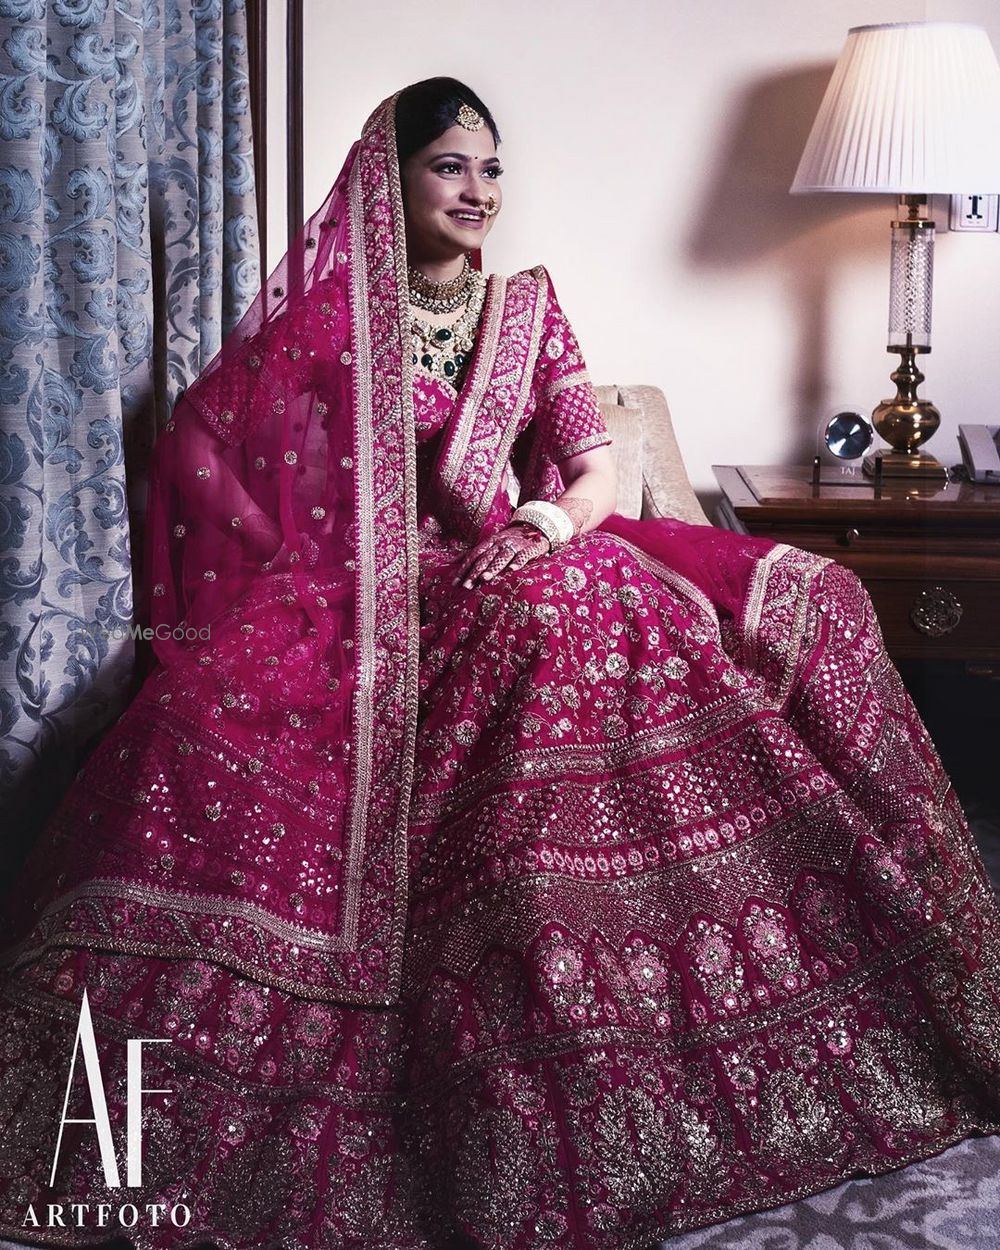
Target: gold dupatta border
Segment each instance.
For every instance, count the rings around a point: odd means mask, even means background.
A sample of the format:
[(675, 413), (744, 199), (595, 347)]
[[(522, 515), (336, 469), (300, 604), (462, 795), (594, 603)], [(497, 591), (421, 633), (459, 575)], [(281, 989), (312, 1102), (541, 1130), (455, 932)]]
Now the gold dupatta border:
[(401, 442), (404, 453), (403, 492), (404, 554), (403, 605), (404, 652), (403, 727), (393, 847), (394, 904), (390, 931), (388, 1002), (399, 998), (406, 932), (408, 893), (408, 835), (410, 802), (412, 797), (418, 719), (420, 640), (418, 493), (415, 423), (413, 405), (413, 367), (410, 347), (411, 325), (404, 212), (396, 144), (395, 121), (396, 92), (386, 106), (387, 166), (396, 245), (394, 249), (397, 323), (399, 335), (399, 415)]
[(373, 782), (372, 743), (373, 723), (372, 690), (375, 674), (374, 632), (375, 606), (377, 598), (374, 527), (372, 443), (373, 407), (367, 264), (362, 177), (363, 154), (360, 150), (351, 173), (348, 197), (350, 262), (352, 275), (351, 306), (351, 344), (356, 368), (354, 438), (358, 532), (356, 635), (357, 674), (352, 708), (351, 775), (349, 828), (344, 889), (342, 940), (338, 943), (339, 949), (350, 949), (357, 941), (361, 864), (366, 839), (364, 821)]
[[(538, 354), (545, 311), (547, 306), (549, 283), (544, 268), (539, 266), (531, 272), (537, 283), (534, 307), (529, 311), (523, 310), (518, 319), (526, 319), (530, 328), (524, 359), (529, 366), (521, 372), (517, 397), (506, 424), (502, 429), (483, 488), (473, 514), (476, 542), (486, 520), (500, 486), (514, 441), (519, 431), (522, 417), (527, 405), (533, 379), (534, 364)], [(520, 283), (519, 276), (514, 282)]]
[(469, 383), (446, 426), (442, 444), (432, 472), (430, 487), (442, 512), (442, 524), (475, 544), (496, 495), (528, 402), (546, 305), (547, 281), (543, 270), (539, 268), (507, 277), (491, 274)]
[(359, 590), (356, 647), (360, 648), (352, 730), (354, 745), (344, 935), (355, 962), (342, 970), (349, 981), (370, 973), (369, 958), (382, 956), (381, 990), (366, 991), (346, 983), (341, 989), (345, 1001), (391, 1004), (398, 995), (404, 951), (407, 893), (407, 828), (413, 775), (418, 705), (419, 629), (416, 436), (413, 417), (404, 213), (395, 137), (396, 92), (378, 107), (363, 130), (361, 150), (350, 180), (351, 237), (356, 248), (352, 300), (352, 339), (355, 350), (355, 444), (357, 451)]
[(756, 562), (738, 626), (741, 646), (747, 665), (760, 673), (774, 709), (783, 709), (793, 687), (796, 675), (812, 650), (807, 627), (811, 603), (810, 586), (832, 559), (781, 543), (777, 543)]
[(455, 489), (460, 471), (464, 463), (476, 414), (481, 406), (493, 371), (506, 297), (507, 279), (503, 275), (493, 274), (487, 278), (487, 289), (480, 329), (472, 364), (472, 375), (448, 424), (434, 471), (439, 489), (446, 493)]

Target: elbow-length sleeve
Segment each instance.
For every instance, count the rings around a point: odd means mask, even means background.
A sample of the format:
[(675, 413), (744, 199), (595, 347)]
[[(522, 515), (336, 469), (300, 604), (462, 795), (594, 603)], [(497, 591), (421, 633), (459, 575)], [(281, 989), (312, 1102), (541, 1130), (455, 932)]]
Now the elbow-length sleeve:
[(605, 422), (574, 331), (560, 306), (547, 271), (540, 267), (535, 272), (546, 285), (546, 304), (532, 386), (535, 407), (534, 420), (540, 432), (544, 448), (550, 459), (556, 463), (570, 456), (614, 442)]

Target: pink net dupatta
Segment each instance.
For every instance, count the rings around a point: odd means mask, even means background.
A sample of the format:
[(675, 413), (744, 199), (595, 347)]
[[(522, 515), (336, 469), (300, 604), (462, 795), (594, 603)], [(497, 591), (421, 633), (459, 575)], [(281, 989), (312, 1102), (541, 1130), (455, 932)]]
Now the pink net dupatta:
[(314, 996), (351, 1002), (390, 1003), (397, 996), (405, 911), (406, 828), (415, 736), (419, 628), (415, 448), (403, 223), (392, 96), (371, 115), (326, 201), (307, 223), (253, 305), (200, 378), (180, 399), (157, 444), (152, 469), (146, 548), (147, 596), (157, 658), (166, 669), (203, 665), (229, 682), (219, 708), (175, 708), (194, 732), (213, 716), (212, 735), (238, 767), (274, 772), (304, 836), (319, 839), (339, 878), (290, 916), (276, 903), (273, 930), (285, 947), (282, 984)]

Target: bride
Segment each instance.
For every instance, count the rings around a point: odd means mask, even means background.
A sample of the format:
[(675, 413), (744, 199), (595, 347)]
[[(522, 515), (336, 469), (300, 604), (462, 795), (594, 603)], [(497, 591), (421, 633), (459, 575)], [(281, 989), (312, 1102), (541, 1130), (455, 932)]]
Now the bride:
[[(497, 128), (484, 103), (459, 81), (433, 78), (393, 95), (372, 113), (333, 187), (217, 358), (180, 399), (158, 442), (150, 495), (146, 566), (159, 667), (83, 768), (8, 900), (3, 1023), (0, 1235), (36, 1244), (90, 1245), (125, 1232), (141, 1250), (189, 1246), (437, 1250), (458, 1246), (643, 1250), (659, 1239), (921, 1159), (970, 1134), (1000, 1131), (1000, 915), (954, 790), (885, 649), (868, 593), (846, 567), (790, 546), (670, 519), (635, 521), (617, 514), (611, 444), (575, 337), (544, 267), (485, 277), (471, 264), (502, 207)], [(126, 1189), (107, 1166), (99, 1124), (121, 1152), (137, 1095), (141, 1103), (141, 1178)], [(127, 1088), (127, 1042), (145, 1038), (140, 1087)], [(79, 1052), (91, 1020), (99, 1071)]]

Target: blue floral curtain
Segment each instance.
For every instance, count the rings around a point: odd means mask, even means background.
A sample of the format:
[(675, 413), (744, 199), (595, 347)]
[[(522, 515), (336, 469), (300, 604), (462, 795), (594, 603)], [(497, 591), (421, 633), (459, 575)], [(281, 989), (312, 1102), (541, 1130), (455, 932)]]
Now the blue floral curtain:
[(81, 766), (86, 750), (127, 704), (137, 680), (133, 593), (140, 550), (149, 451), (178, 394), (195, 379), (257, 293), (259, 274), (244, 0), (0, 0), (0, 831), (0, 854), (25, 847)]

